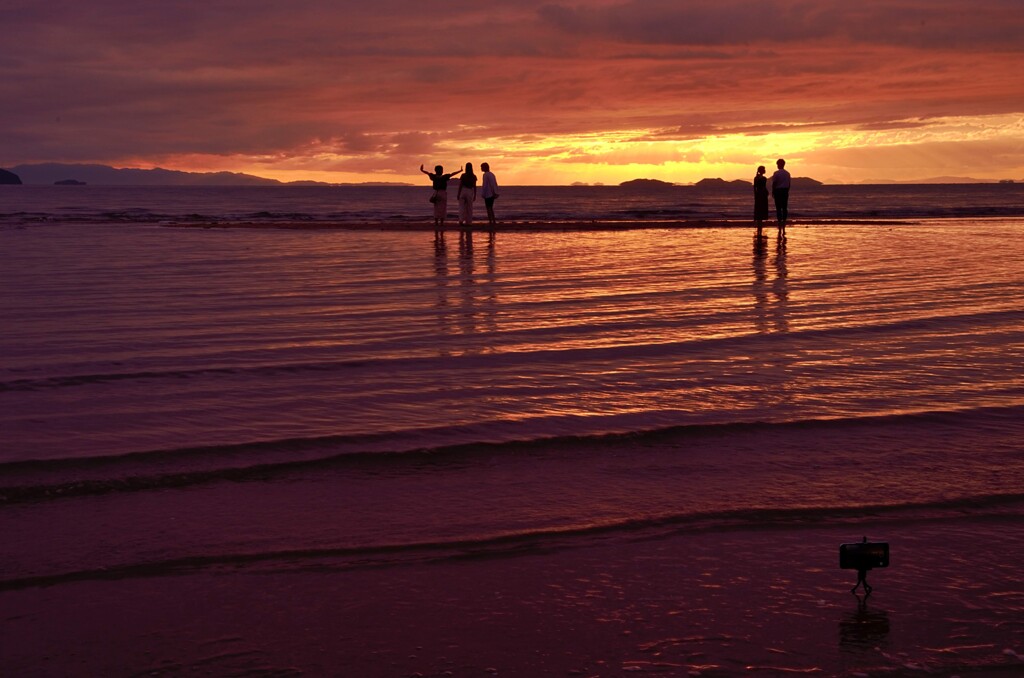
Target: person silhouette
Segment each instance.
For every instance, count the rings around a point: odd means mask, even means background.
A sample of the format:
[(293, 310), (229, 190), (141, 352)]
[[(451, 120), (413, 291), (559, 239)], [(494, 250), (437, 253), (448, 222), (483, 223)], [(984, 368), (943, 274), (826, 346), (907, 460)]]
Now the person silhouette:
[(420, 171), (428, 176), (432, 182), (433, 193), (430, 199), (434, 206), (434, 219), (435, 233), (443, 229), (447, 211), (447, 186), (451, 178), (463, 172), (463, 168), (451, 173), (445, 174), (441, 165), (435, 166), (433, 173), (426, 171), (423, 164), (420, 164)]
[(498, 186), (495, 175), (490, 170), (489, 163), (485, 162), (480, 165), (483, 171), (482, 182), (482, 196), (484, 200), (488, 216), (488, 221), (491, 226), (496, 225), (496, 220), (493, 208), (495, 199), (499, 197), (498, 191)]
[(786, 160), (779, 158), (776, 163), (778, 168), (772, 177), (772, 187), (771, 192), (775, 203), (780, 237), (785, 235), (785, 229), (788, 218), (788, 208), (789, 194), (791, 186), (791, 176), (789, 172), (785, 170)]
[(460, 179), (457, 195), (459, 210), (459, 222), (460, 226), (468, 227), (471, 226), (473, 215), (473, 204), (476, 198), (476, 188), (477, 178), (473, 171), (472, 163), (465, 163), (466, 170)]
[(763, 165), (757, 168), (755, 176), (753, 180), (754, 202), (754, 219), (756, 226), (756, 240), (760, 243), (762, 236), (762, 225), (764, 220), (768, 218), (769, 214), (767, 179), (765, 175), (766, 171)]

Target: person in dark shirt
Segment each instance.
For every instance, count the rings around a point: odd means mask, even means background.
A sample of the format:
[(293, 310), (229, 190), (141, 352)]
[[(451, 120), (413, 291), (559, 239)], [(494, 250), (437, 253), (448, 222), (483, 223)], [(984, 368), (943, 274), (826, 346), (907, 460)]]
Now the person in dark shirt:
[(477, 188), (476, 190), (477, 178), (473, 171), (473, 167), (471, 163), (466, 163), (465, 168), (465, 172), (459, 180), (459, 186), (457, 194), (459, 217), (459, 225), (467, 228), (471, 226), (473, 217), (473, 204), (476, 198)]
[(428, 175), (432, 183), (433, 193), (430, 198), (430, 202), (434, 204), (434, 219), (435, 231), (442, 231), (447, 212), (447, 189), (448, 183), (452, 177), (462, 173), (463, 168), (451, 173), (444, 173), (443, 166), (439, 165), (435, 166), (433, 174), (425, 169), (421, 163), (420, 170), (421, 172)]
[(762, 237), (762, 225), (764, 220), (768, 218), (769, 214), (767, 179), (765, 175), (766, 171), (764, 166), (759, 166), (756, 171), (756, 175), (753, 180), (754, 200), (754, 219), (756, 226), (756, 238), (759, 242)]

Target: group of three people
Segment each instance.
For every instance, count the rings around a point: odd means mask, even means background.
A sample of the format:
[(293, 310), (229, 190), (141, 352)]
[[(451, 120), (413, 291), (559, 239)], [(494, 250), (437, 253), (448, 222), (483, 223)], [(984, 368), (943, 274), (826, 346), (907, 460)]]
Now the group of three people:
[[(434, 206), (434, 224), (436, 230), (442, 230), (447, 214), (447, 183), (454, 177), (461, 174), (457, 193), (459, 225), (468, 227), (472, 224), (473, 214), (473, 205), (477, 196), (477, 177), (474, 173), (472, 163), (467, 163), (464, 169), (445, 174), (442, 165), (436, 165), (433, 173), (427, 171), (421, 163), (420, 170), (432, 180), (433, 193), (430, 199)], [(481, 191), (487, 211), (489, 224), (493, 226), (496, 222), (493, 207), (494, 202), (498, 195), (497, 191), (498, 187), (496, 179), (488, 163), (480, 164), (483, 171)]]
[[(786, 160), (779, 158), (777, 162), (777, 170), (771, 178), (771, 194), (775, 204), (779, 233), (780, 238), (785, 235), (785, 227), (788, 220), (788, 201), (791, 184), (791, 175), (785, 168)], [(769, 217), (768, 198), (769, 194), (765, 166), (758, 166), (753, 183), (755, 201), (754, 208), (754, 219), (757, 231), (755, 236), (759, 241), (762, 237), (762, 222)]]

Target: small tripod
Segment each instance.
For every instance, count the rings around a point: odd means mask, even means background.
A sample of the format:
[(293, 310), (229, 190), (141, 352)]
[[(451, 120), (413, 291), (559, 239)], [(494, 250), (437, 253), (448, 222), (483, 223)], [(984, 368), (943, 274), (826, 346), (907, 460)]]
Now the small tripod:
[(851, 593), (856, 594), (858, 588), (859, 588), (862, 584), (866, 595), (870, 595), (873, 589), (867, 582), (866, 577), (868, 570), (867, 568), (857, 570), (858, 575), (856, 585), (851, 589)]
[(866, 595), (870, 595), (873, 589), (867, 582), (867, 572), (872, 569), (889, 567), (889, 544), (884, 542), (876, 543), (868, 542), (866, 535), (861, 543), (841, 544), (840, 549), (840, 567), (844, 569), (853, 569), (857, 571), (857, 582), (850, 592), (856, 594), (861, 585)]

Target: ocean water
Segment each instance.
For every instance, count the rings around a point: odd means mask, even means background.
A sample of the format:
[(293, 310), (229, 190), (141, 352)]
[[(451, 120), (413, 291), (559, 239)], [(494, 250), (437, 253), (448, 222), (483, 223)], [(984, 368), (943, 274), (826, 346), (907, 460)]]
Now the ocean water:
[[(380, 222), (403, 223), (430, 221), (429, 187), (147, 187), (26, 185), (1, 187), (0, 196), (0, 222), (7, 224), (61, 222), (94, 223), (145, 223), (246, 222), (267, 224)], [(498, 218), (506, 222), (611, 220), (615, 221), (750, 220), (752, 212), (752, 190), (739, 185), (722, 188), (680, 186), (657, 190), (630, 190), (612, 186), (544, 187), (503, 186), (495, 207)], [(1024, 183), (1016, 184), (934, 185), (844, 185), (796, 188), (791, 198), (791, 219), (856, 219), (1024, 217)], [(449, 216), (456, 218), (455, 188), (450, 189)], [(486, 217), (482, 203), (477, 205), (477, 222)]]
[[(793, 226), (786, 241), (752, 249), (749, 232), (738, 229), (656, 229), (608, 232), (517, 232), (464, 236), (392, 231), (165, 228), (157, 219), (110, 223), (60, 218), (51, 207), (46, 220), (8, 216), (1, 231), (0, 438), (1, 591), (20, 591), (110, 579), (132, 581), (188, 571), (346, 569), (458, 558), (468, 551), (501, 559), (532, 551), (718, 530), (761, 530), (800, 525), (859, 534), (866, 521), (879, 531), (915, 523), (1018, 521), (1024, 514), (1024, 222), (1017, 218), (916, 219), (899, 223)], [(972, 622), (1004, 638), (1022, 632), (1004, 619), (1022, 616), (1021, 577), (1008, 580), (1002, 563), (972, 564), (994, 592)], [(185, 206), (145, 207), (162, 218)]]

